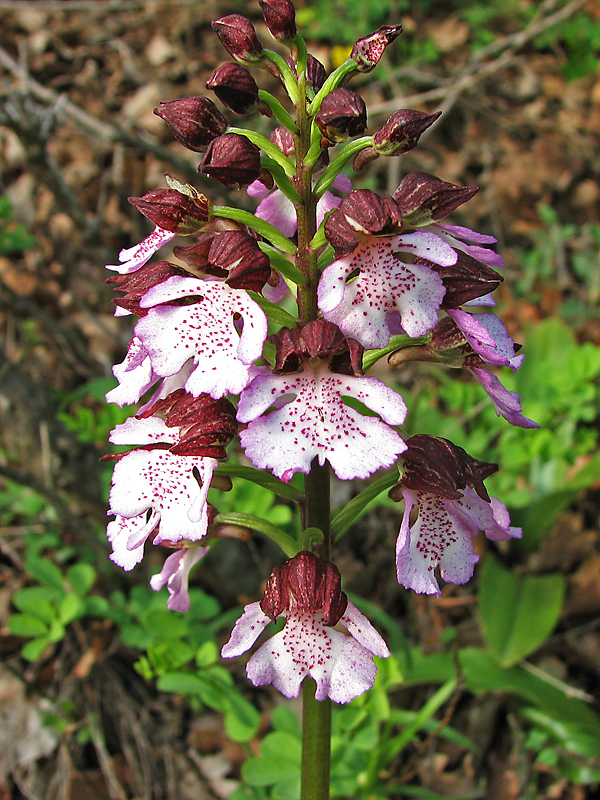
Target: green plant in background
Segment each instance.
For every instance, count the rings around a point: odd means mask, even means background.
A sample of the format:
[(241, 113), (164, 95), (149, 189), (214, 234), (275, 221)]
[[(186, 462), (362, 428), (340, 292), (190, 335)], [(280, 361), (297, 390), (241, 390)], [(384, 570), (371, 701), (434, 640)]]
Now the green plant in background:
[(12, 255), (23, 252), (33, 247), (36, 241), (34, 236), (31, 234), (26, 226), (15, 221), (12, 205), (8, 197), (0, 196), (0, 255)]

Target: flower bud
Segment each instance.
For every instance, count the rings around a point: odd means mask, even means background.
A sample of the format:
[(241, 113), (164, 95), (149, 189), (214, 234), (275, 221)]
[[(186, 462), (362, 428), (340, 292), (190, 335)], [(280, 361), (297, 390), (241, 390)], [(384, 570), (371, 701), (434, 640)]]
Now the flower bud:
[(269, 140), (279, 148), (284, 155), (289, 156), (293, 156), (295, 153), (295, 143), (293, 134), (282, 126), (279, 126), (269, 134)]
[[(316, 95), (325, 82), (327, 75), (324, 65), (319, 60), (309, 53), (307, 54), (306, 77), (307, 84), (313, 88)], [(297, 62), (292, 58), (288, 58), (287, 63), (297, 78)]]
[(342, 200), (340, 204), (327, 218), (325, 222), (325, 237), (334, 246), (336, 258), (349, 253), (355, 249), (360, 238), (373, 234), (383, 235), (397, 233), (402, 229), (402, 216), (394, 199), (389, 195), (376, 193), (370, 190), (354, 190)]
[(273, 620), (282, 613), (293, 608), (297, 611), (313, 613), (323, 611), (323, 620), (326, 625), (334, 626), (341, 618), (346, 610), (348, 601), (345, 593), (341, 591), (341, 577), (336, 565), (324, 561), (309, 551), (302, 551), (291, 559), (276, 567), (268, 581), (263, 599), (260, 604), (262, 611)]
[(362, 365), (363, 347), (354, 339), (345, 337), (336, 325), (322, 318), (307, 323), (301, 328), (283, 328), (277, 333), (269, 337), (269, 341), (276, 346), (276, 362), (272, 372), (276, 374), (302, 372), (304, 368), (303, 359), (320, 358), (330, 358), (330, 371), (350, 375), (363, 375)]
[(378, 63), (386, 47), (396, 39), (402, 31), (402, 25), (395, 25), (393, 26), (383, 26), (373, 33), (366, 37), (356, 42), (351, 53), (350, 58), (355, 61), (359, 72), (370, 72)]
[(262, 61), (263, 46), (257, 36), (253, 24), (246, 18), (237, 14), (232, 14), (212, 22), (212, 28), (217, 34), (222, 44), (236, 62), (244, 65), (253, 64)]
[(344, 88), (338, 88), (325, 97), (317, 114), (315, 120), (325, 139), (332, 144), (344, 141), (350, 137), (360, 135), (365, 131), (367, 123), (367, 116), (366, 105), (360, 96), (354, 91)]
[(262, 170), (260, 159), (260, 150), (247, 137), (233, 133), (226, 133), (216, 138), (210, 143), (203, 160), (198, 170), (220, 182), (223, 186), (228, 187), (236, 185), (240, 188), (245, 187), (260, 177)]
[(413, 227), (418, 227), (426, 225), (444, 218), (461, 205), (469, 200), (479, 190), (479, 186), (465, 187), (456, 186), (441, 180), (430, 174), (421, 172), (414, 172), (406, 175), (400, 183), (393, 196), (399, 207), (407, 224)]
[(181, 235), (191, 235), (200, 231), (209, 219), (212, 206), (211, 201), (205, 196), (196, 192), (192, 196), (173, 189), (158, 189), (150, 192), (140, 198), (134, 197), (128, 198), (129, 202), (148, 218), (162, 229)]
[(421, 135), (442, 113), (431, 114), (411, 109), (403, 109), (392, 114), (380, 130), (375, 133), (373, 138), (375, 150), (381, 155), (390, 156), (401, 156), (416, 146)]
[(189, 149), (196, 152), (202, 152), (214, 138), (224, 133), (227, 128), (227, 121), (212, 101), (207, 98), (196, 96), (192, 96), (169, 102), (161, 102), (160, 107), (154, 110), (155, 114), (165, 120), (174, 136), (179, 142)]
[(239, 64), (225, 63), (216, 69), (211, 77), (206, 83), (206, 87), (213, 90), (220, 101), (228, 108), (238, 114), (248, 114), (254, 112), (259, 106), (258, 87), (254, 79), (248, 70)]
[(280, 41), (291, 41), (295, 39), (297, 31), (295, 21), (295, 10), (290, 0), (259, 0), (259, 4), (263, 13), (265, 23), (269, 31), (274, 38)]

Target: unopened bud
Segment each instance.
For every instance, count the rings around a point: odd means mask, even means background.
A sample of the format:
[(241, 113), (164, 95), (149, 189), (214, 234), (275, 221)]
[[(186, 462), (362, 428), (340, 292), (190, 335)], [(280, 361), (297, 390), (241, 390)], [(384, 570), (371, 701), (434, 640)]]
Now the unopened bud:
[(366, 106), (360, 95), (353, 91), (345, 88), (338, 88), (325, 97), (317, 114), (315, 120), (325, 139), (333, 144), (361, 134), (365, 131), (367, 124), (367, 115)]
[(141, 213), (161, 228), (180, 235), (191, 235), (200, 231), (209, 219), (212, 205), (209, 199), (205, 196), (196, 192), (191, 196), (172, 189), (158, 189), (150, 192), (140, 198), (134, 197), (128, 198), (130, 203), (136, 207)]
[(218, 99), (228, 108), (238, 114), (248, 114), (254, 112), (259, 106), (258, 87), (256, 82), (248, 70), (239, 64), (225, 63), (216, 69), (211, 77), (206, 83), (206, 87), (214, 91)]
[(373, 33), (366, 37), (356, 42), (351, 53), (350, 58), (355, 61), (359, 72), (369, 72), (377, 65), (387, 46), (391, 43), (399, 36), (402, 31), (402, 25), (396, 25), (392, 26), (383, 26)]
[(260, 177), (262, 170), (260, 159), (260, 150), (247, 137), (233, 133), (226, 133), (213, 140), (209, 146), (198, 171), (218, 180), (223, 186), (228, 187), (236, 185), (240, 188), (247, 186)]
[(441, 112), (431, 114), (411, 109), (405, 109), (393, 113), (380, 130), (375, 133), (373, 138), (374, 148), (380, 155), (391, 156), (400, 156), (409, 151), (416, 146), (421, 135), (440, 116)]
[[(324, 66), (320, 61), (310, 54), (307, 55), (306, 76), (306, 83), (311, 86), (316, 94), (323, 85), (327, 77), (327, 73)], [(297, 63), (293, 58), (288, 58), (287, 63), (297, 78)]]
[(259, 0), (259, 4), (263, 13), (265, 23), (269, 31), (274, 38), (280, 41), (289, 42), (295, 39), (297, 33), (295, 19), (295, 10), (290, 0)]
[(444, 218), (461, 205), (469, 200), (479, 190), (479, 186), (465, 187), (456, 186), (441, 180), (430, 174), (421, 172), (414, 172), (406, 175), (399, 185), (393, 196), (399, 207), (407, 224), (413, 227), (418, 227), (426, 225)]
[(279, 148), (284, 155), (289, 156), (293, 156), (295, 153), (295, 142), (293, 134), (288, 130), (282, 126), (279, 126), (269, 134), (269, 140)]
[(161, 102), (160, 107), (154, 110), (155, 114), (165, 120), (174, 136), (179, 142), (189, 149), (196, 152), (202, 152), (214, 138), (224, 133), (227, 128), (227, 120), (210, 99), (198, 96), (192, 96), (169, 102)]
[[(462, 251), (457, 250), (458, 258), (456, 264), (448, 266), (441, 266), (428, 262), (424, 262), (430, 268), (437, 272), (442, 278), (446, 291), (440, 308), (447, 309), (456, 309), (468, 302), (493, 292), (503, 280), (502, 276), (484, 263), (478, 261)], [(416, 259), (416, 263), (421, 263), (422, 259)]]
[(240, 64), (255, 64), (262, 60), (263, 46), (257, 36), (253, 24), (246, 18), (237, 14), (232, 14), (212, 22), (212, 28), (217, 34), (222, 44), (232, 57)]

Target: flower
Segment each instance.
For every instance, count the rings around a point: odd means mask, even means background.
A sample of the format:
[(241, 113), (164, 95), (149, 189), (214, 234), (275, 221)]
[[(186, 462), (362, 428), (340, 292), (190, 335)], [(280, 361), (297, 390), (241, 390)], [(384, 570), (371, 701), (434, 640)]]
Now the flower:
[[(109, 514), (114, 514), (116, 519), (108, 524), (107, 535), (113, 547), (112, 560), (128, 572), (142, 560), (145, 541), (159, 526), (159, 531), (154, 540), (155, 545), (164, 540), (174, 542), (184, 539), (198, 541), (204, 537), (208, 529), (207, 495), (213, 471), (218, 463), (216, 459), (210, 458), (173, 455), (166, 448), (132, 450), (117, 461), (114, 469), (111, 489)], [(201, 486), (197, 481), (195, 473), (200, 476)], [(111, 438), (116, 444), (120, 439)]]
[[(247, 675), (255, 686), (271, 684), (288, 698), (297, 697), (304, 678), (309, 674), (317, 684), (315, 698), (320, 701), (329, 698), (335, 702), (346, 703), (372, 688), (377, 670), (372, 656), (389, 657), (389, 651), (384, 641), (361, 612), (341, 593), (339, 572), (333, 564), (324, 562), (309, 552), (302, 552), (275, 570), (268, 583), (263, 600), (246, 606), (221, 654), (226, 658), (239, 656), (252, 647), (266, 626), (278, 616), (287, 617), (285, 628), (264, 643), (247, 663)], [(333, 628), (339, 621), (346, 628), (347, 634)]]
[[(189, 359), (193, 359), (193, 368), (185, 384), (186, 390), (195, 396), (205, 392), (218, 399), (228, 393), (239, 394), (249, 382), (251, 364), (261, 356), (263, 344), (267, 334), (267, 320), (265, 314), (243, 289), (233, 289), (220, 281), (175, 276), (149, 290), (140, 301), (140, 307), (149, 309), (148, 314), (137, 322), (135, 333), (149, 354), (153, 371), (161, 377), (175, 376)], [(193, 297), (196, 301), (189, 305), (166, 305), (171, 302)], [(244, 323), (239, 333), (234, 318), (237, 314)]]
[(470, 370), (493, 402), (497, 414), (505, 419), (513, 425), (525, 428), (539, 428), (540, 425), (522, 414), (522, 404), (520, 400), (520, 395), (505, 388), (497, 377), (484, 369), (475, 367)]
[[(421, 257), (438, 264), (449, 265), (455, 263), (457, 256), (452, 248), (435, 235), (427, 232), (416, 232), (389, 237), (367, 236), (350, 254), (337, 259), (324, 270), (318, 289), (318, 304), (325, 318), (337, 324), (345, 335), (357, 339), (366, 349), (383, 348), (389, 343), (391, 333), (388, 316), (394, 312), (399, 312), (403, 328), (412, 337), (421, 336), (435, 326), (445, 291), (442, 278), (427, 266), (414, 263), (404, 263), (394, 254), (405, 253)], [(348, 283), (348, 278), (357, 271), (359, 275)]]
[(196, 545), (194, 546), (187, 546), (180, 549), (168, 556), (161, 571), (150, 579), (150, 587), (156, 591), (166, 585), (169, 593), (169, 598), (167, 606), (170, 610), (183, 611), (188, 611), (190, 606), (188, 587), (189, 574), (192, 567), (204, 557), (211, 547)]
[[(392, 499), (404, 499), (405, 509), (396, 545), (397, 574), (399, 583), (419, 593), (441, 595), (434, 572), (439, 565), (442, 579), (457, 584), (464, 584), (472, 577), (474, 564), (478, 561), (471, 539), (482, 529), (488, 538), (495, 541), (522, 537), (521, 528), (511, 527), (507, 509), (498, 499), (490, 498), (482, 481), (497, 469), (497, 465), (478, 461), (472, 458), (461, 448), (442, 438), (425, 435), (417, 435), (408, 440), (398, 487), (394, 487), (391, 493)], [(416, 505), (419, 511), (417, 521), (410, 527), (411, 512)]]
[[(289, 332), (285, 329), (271, 339), (282, 349), (290, 338), (297, 337), (296, 348), (286, 352), (286, 360), (295, 362), (291, 368), (298, 371), (285, 374), (259, 374), (242, 393), (238, 407), (237, 420), (250, 425), (239, 435), (247, 457), (258, 467), (272, 470), (275, 475), (286, 481), (297, 471), (308, 473), (314, 457), (321, 465), (328, 460), (339, 479), (365, 478), (381, 467), (390, 466), (405, 448), (404, 440), (389, 426), (403, 424), (406, 414), (406, 407), (401, 397), (377, 378), (354, 376), (355, 366), (337, 366), (336, 361), (344, 350), (350, 359), (357, 343), (347, 342), (334, 325), (323, 320), (317, 320), (298, 331)], [(380, 415), (382, 419), (362, 415), (343, 402), (344, 397), (355, 398)], [(334, 343), (323, 344), (329, 336)]]

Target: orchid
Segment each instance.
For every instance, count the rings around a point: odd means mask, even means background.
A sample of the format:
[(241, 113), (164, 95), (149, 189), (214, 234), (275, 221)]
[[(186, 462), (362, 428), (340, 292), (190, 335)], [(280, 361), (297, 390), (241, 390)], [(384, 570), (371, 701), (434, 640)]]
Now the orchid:
[[(255, 686), (271, 684), (288, 698), (297, 697), (303, 680), (309, 674), (317, 684), (315, 699), (319, 701), (329, 698), (336, 703), (346, 703), (372, 687), (377, 670), (372, 656), (388, 657), (389, 651), (384, 641), (366, 618), (339, 590), (339, 573), (333, 565), (323, 563), (310, 553), (301, 553), (274, 571), (267, 587), (264, 600), (247, 605), (242, 616), (237, 622), (228, 641), (222, 649), (222, 657), (229, 658), (241, 655), (252, 647), (266, 626), (277, 616), (287, 617), (285, 627), (260, 647), (247, 663), (247, 675)], [(343, 632), (331, 626), (339, 622), (347, 631)], [(279, 595), (274, 603), (272, 596), (273, 592)]]
[[(476, 459), (446, 439), (401, 430), (413, 423), (400, 393), (366, 371), (385, 354), (391, 367), (418, 360), (471, 369), (503, 417), (522, 428), (537, 426), (523, 414), (519, 397), (486, 369), (504, 366), (517, 371), (523, 359), (498, 316), (465, 309), (493, 305), (503, 259), (490, 248), (496, 238), (444, 220), (479, 191), (477, 186), (456, 186), (423, 172), (407, 172), (393, 195), (366, 189), (355, 190), (342, 171), (350, 162), (356, 172), (377, 158), (400, 157), (417, 146), (421, 135), (440, 114), (400, 108), (372, 135), (368, 134), (367, 107), (361, 94), (346, 85), (353, 74), (371, 72), (402, 27), (388, 24), (355, 43), (348, 59), (330, 74), (305, 48), (291, 0), (259, 0), (267, 30), (278, 41), (278, 52), (265, 47), (251, 21), (234, 13), (211, 24), (234, 63), (217, 67), (207, 85), (230, 112), (267, 116), (270, 133), (233, 127), (213, 102), (197, 96), (162, 103), (157, 111), (177, 140), (200, 160), (199, 171), (227, 188), (243, 188), (260, 201), (255, 212), (216, 204), (192, 186), (167, 175), (167, 186), (129, 201), (157, 227), (139, 244), (122, 251), (110, 282), (117, 293), (115, 315), (138, 317), (125, 359), (112, 369), (119, 383), (106, 397), (121, 406), (142, 402), (136, 416), (112, 430), (110, 441), (133, 449), (105, 458), (115, 461), (107, 532), (114, 562), (129, 571), (142, 560), (147, 541), (175, 549), (150, 581), (154, 590), (167, 589), (169, 610), (189, 609), (189, 575), (213, 546), (216, 559), (228, 536), (270, 536), (288, 558), (271, 572), (262, 601), (248, 602), (221, 653), (227, 659), (250, 651), (270, 623), (285, 617), (285, 627), (260, 645), (247, 662), (247, 675), (255, 686), (271, 685), (289, 699), (302, 693), (309, 723), (303, 727), (303, 797), (328, 798), (330, 701), (345, 704), (374, 686), (376, 659), (390, 656), (383, 638), (341, 590), (341, 576), (334, 562), (333, 537), (353, 522), (368, 500), (352, 501), (331, 519), (330, 473), (342, 480), (364, 479), (388, 469), (367, 488), (370, 500), (385, 485), (392, 499), (405, 503), (395, 552), (398, 582), (416, 592), (439, 596), (438, 577), (460, 585), (471, 578), (477, 558), (472, 541), (479, 531), (495, 542), (521, 536), (503, 503), (489, 496), (483, 481), (499, 467)], [(257, 515), (257, 508), (221, 512), (208, 502), (208, 490), (229, 489), (235, 480), (251, 481), (299, 505), (300, 530), (292, 533)], [(265, 68), (282, 82), (284, 102), (259, 87), (248, 68)], [(149, 260), (177, 234), (192, 238), (172, 252), (179, 263)], [(228, 464), (227, 448), (234, 439), (233, 456), (242, 459)]]
[[(148, 291), (139, 304), (149, 313), (138, 322), (135, 331), (149, 355), (152, 368), (157, 375), (164, 377), (175, 375), (189, 359), (193, 358), (193, 368), (185, 384), (186, 390), (195, 396), (205, 392), (218, 399), (228, 393), (239, 394), (249, 382), (250, 366), (261, 354), (267, 331), (267, 321), (263, 312), (244, 290), (234, 289), (219, 281), (206, 281), (175, 276)], [(184, 298), (193, 298), (198, 302), (181, 306), (166, 304)], [(242, 332), (238, 332), (233, 318), (238, 314), (243, 320)]]

